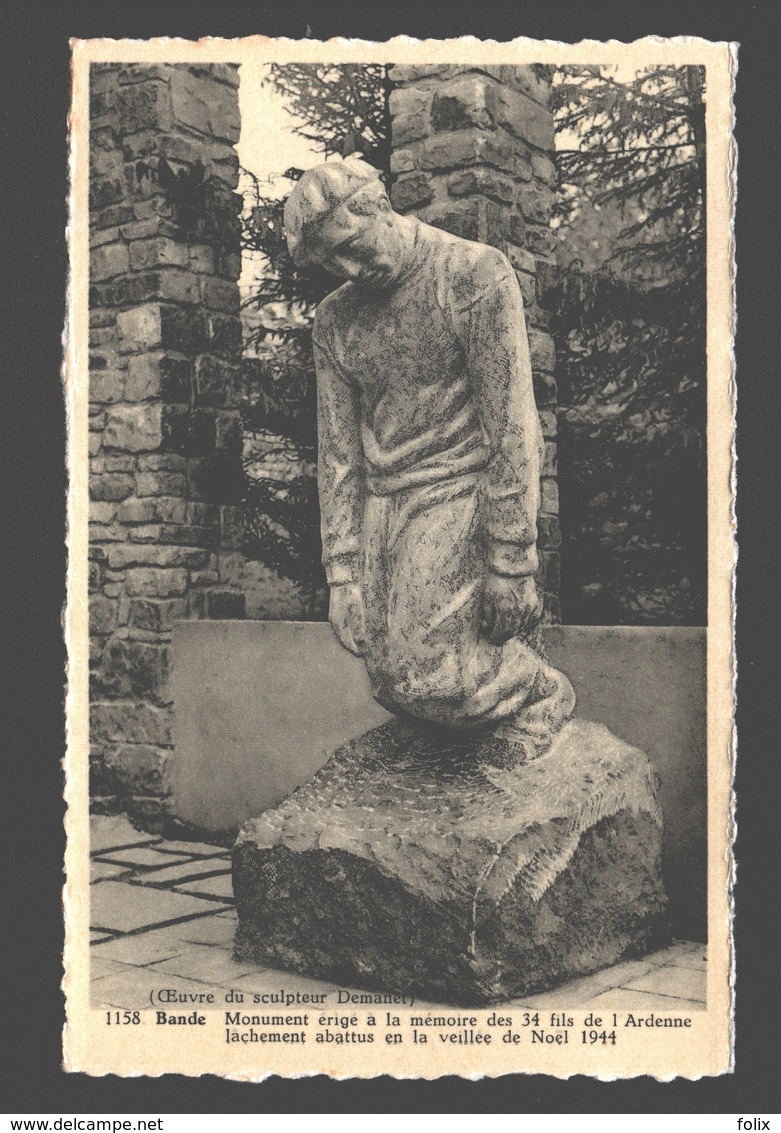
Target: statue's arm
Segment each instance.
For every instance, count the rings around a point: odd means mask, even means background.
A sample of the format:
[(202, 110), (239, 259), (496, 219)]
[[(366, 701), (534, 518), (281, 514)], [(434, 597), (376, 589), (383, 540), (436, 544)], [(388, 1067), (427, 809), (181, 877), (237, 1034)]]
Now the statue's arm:
[(490, 571), (485, 590), (483, 632), (495, 642), (531, 630), (540, 617), (541, 607), (533, 577), (538, 567), (537, 540), (537, 518), (540, 501), (540, 477), (543, 447), (539, 417), (534, 398), (529, 347), (521, 292), (511, 266), (501, 253), (489, 250), (474, 269), (474, 278), (458, 311), (459, 333), (491, 456), (483, 478), (484, 526)]
[(315, 336), (314, 351), (317, 387), (318, 427), (318, 487), (320, 504), (323, 561), (329, 586), (357, 583), (364, 496), (363, 455), (360, 426), (360, 403), (358, 390), (341, 368), (326, 345)]

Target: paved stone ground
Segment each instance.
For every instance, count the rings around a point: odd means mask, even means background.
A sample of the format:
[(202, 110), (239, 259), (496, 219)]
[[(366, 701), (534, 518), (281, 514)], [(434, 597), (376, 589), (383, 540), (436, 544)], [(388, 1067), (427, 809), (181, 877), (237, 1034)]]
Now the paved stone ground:
[[(227, 989), (251, 992), (274, 991), (286, 986), (302, 992), (334, 992), (337, 986), (273, 969), (262, 969), (234, 961), (231, 954), (235, 923), (228, 851), (206, 843), (171, 841), (136, 831), (124, 817), (97, 816), (92, 819), (91, 952), (92, 1006), (109, 1006), (133, 1010), (150, 1006), (150, 989), (172, 986), (183, 992), (218, 992), (216, 1002), (222, 1003)], [(705, 1009), (706, 969), (705, 945), (680, 940), (668, 948), (638, 960), (624, 962), (545, 993), (512, 1002), (512, 1006), (544, 1010), (563, 1008), (649, 1010), (665, 1013), (684, 1013)]]

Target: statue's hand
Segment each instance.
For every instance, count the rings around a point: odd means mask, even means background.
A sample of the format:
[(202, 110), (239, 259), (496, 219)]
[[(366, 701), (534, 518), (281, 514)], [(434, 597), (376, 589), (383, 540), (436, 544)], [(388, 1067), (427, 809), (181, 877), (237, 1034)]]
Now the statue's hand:
[(542, 613), (542, 605), (534, 579), (530, 576), (510, 577), (489, 573), (484, 589), (480, 628), (481, 635), (494, 644), (501, 644), (512, 637), (528, 635), (540, 621)]
[(342, 646), (355, 656), (362, 656), (364, 649), (364, 610), (360, 585), (353, 583), (343, 583), (331, 586), (330, 592), (329, 619), (337, 638)]

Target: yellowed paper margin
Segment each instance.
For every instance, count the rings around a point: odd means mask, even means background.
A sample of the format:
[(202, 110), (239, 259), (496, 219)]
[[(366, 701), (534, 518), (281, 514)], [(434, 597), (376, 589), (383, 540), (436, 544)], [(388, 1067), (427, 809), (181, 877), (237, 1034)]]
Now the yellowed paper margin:
[[(734, 816), (732, 792), (734, 676), (733, 627), (734, 527), (734, 374), (733, 225), (736, 153), (732, 135), (736, 45), (686, 38), (568, 44), (520, 39), (503, 44), (472, 39), (418, 41), (402, 36), (381, 44), (342, 39), (298, 41), (257, 36), (235, 41), (215, 39), (101, 40), (73, 42), (73, 89), (70, 122), (70, 275), (65, 376), (70, 484), (68, 515), (68, 603), (66, 615), (68, 662), (66, 785), (66, 910), (64, 1066), (66, 1070), (97, 1075), (216, 1074), (230, 1079), (260, 1081), (274, 1074), (289, 1077), (326, 1074), (338, 1079), (385, 1075), (431, 1079), (451, 1073), (474, 1079), (514, 1073), (543, 1073), (564, 1079), (577, 1073), (607, 1080), (647, 1075), (663, 1080), (719, 1075), (732, 1070), (734, 969), (731, 931)], [(475, 1025), (450, 1029), (491, 1034), (491, 1044), (442, 1043), (433, 1032), (427, 1045), (414, 1041), (411, 1019), (422, 1009), (406, 1006), (341, 1005), (332, 996), (322, 1014), (357, 1017), (362, 1031), (369, 1013), (377, 1019), (372, 1045), (329, 1047), (313, 1042), (321, 1009), (308, 1011), (309, 1042), (303, 1045), (229, 1045), (225, 1039), (226, 1002), (199, 1008), (206, 1025), (174, 1027), (156, 1026), (151, 1000), (138, 1025), (107, 1025), (106, 1012), (89, 1006), (88, 628), (87, 609), (88, 509), (88, 203), (89, 67), (93, 62), (194, 63), (336, 62), (617, 64), (640, 67), (655, 63), (703, 65), (707, 68), (707, 178), (709, 542), (708, 720), (709, 956), (706, 1010), (692, 1013), (685, 1028), (625, 1026), (626, 1010), (604, 1011), (598, 1029), (616, 1032), (616, 1043), (581, 1043), (580, 1034), (595, 1028), (586, 1011), (557, 1006), (567, 1025), (552, 1026), (549, 1011), (538, 1027), (568, 1040), (530, 1042), (532, 1026), (519, 1009), (437, 1008), (436, 1015), (474, 1017)], [(291, 973), (280, 973), (280, 985), (292, 993), (305, 983)], [(150, 987), (150, 997), (177, 981), (163, 977)], [(247, 1013), (270, 1009), (247, 1005)]]

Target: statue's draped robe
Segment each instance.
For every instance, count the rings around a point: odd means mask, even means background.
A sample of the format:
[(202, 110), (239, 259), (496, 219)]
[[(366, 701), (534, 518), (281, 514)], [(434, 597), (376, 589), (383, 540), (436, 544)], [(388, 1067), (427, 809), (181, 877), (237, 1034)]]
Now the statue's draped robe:
[(377, 699), (390, 709), (449, 727), (471, 728), (500, 723), (534, 755), (543, 750), (575, 704), (570, 682), (520, 637), (497, 646), (479, 637), (482, 591), (487, 572), (521, 580), (537, 570), (536, 527), (543, 442), (533, 392), (528, 342), (520, 290), (509, 261), (498, 251), (414, 221), (414, 250), (391, 288), (379, 290), (346, 283), (321, 303), (315, 321), (314, 340), (318, 393), (319, 452), (318, 469), (325, 570), (330, 585), (359, 582), (365, 607), (365, 660)]

